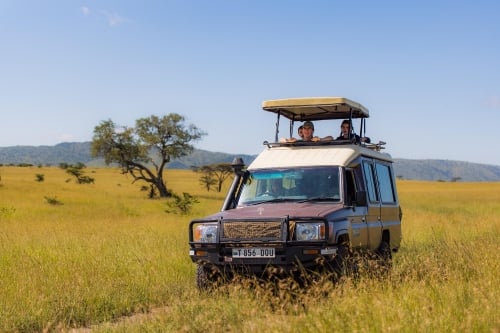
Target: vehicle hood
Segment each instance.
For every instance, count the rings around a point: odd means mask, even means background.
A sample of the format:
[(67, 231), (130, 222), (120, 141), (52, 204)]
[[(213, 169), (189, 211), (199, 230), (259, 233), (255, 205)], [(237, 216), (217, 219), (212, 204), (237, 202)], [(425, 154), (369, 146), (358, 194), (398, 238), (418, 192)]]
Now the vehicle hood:
[(217, 213), (207, 217), (210, 219), (217, 219), (222, 218), (227, 219), (250, 218), (281, 218), (285, 216), (306, 217), (323, 217), (341, 209), (345, 206), (339, 203), (324, 203), (312, 202), (298, 203), (294, 202), (292, 203), (265, 203), (256, 205), (241, 207)]

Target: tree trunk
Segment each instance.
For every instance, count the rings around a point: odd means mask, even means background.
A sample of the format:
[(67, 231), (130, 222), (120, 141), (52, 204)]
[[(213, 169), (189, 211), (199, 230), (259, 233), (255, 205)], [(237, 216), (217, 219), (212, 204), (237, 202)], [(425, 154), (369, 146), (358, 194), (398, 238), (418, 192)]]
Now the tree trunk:
[(163, 198), (166, 198), (171, 196), (171, 194), (168, 190), (166, 186), (163, 182), (164, 181), (160, 180), (156, 179), (154, 183), (159, 192), (159, 196)]

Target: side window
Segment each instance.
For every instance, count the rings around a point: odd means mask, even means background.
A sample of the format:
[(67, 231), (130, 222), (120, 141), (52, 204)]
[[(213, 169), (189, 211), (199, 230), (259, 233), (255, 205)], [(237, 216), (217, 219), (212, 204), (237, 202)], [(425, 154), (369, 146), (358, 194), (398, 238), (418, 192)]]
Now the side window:
[(395, 197), (394, 186), (391, 173), (390, 167), (391, 166), (379, 163), (376, 163), (376, 169), (378, 180), (381, 199), (382, 203), (395, 203), (396, 199)]
[(379, 202), (378, 194), (375, 181), (375, 175), (373, 167), (373, 164), (367, 161), (363, 161), (363, 168), (364, 174), (366, 181), (366, 188), (368, 195), (369, 201), (372, 202)]
[(345, 199), (348, 204), (351, 204), (352, 200), (354, 200), (354, 199), (356, 195), (356, 184), (355, 179), (354, 172), (351, 170), (346, 169), (345, 178), (346, 184), (345, 188), (346, 190), (346, 194)]

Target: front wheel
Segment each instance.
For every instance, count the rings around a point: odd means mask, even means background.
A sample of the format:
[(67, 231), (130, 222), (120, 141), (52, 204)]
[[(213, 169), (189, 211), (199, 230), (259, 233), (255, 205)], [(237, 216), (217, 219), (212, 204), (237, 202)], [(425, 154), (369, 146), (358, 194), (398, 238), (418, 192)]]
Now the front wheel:
[(355, 267), (352, 255), (351, 250), (348, 244), (341, 244), (337, 249), (337, 253), (333, 261), (333, 267), (334, 271), (338, 277), (351, 275), (353, 273), (357, 271), (356, 267)]
[(209, 290), (214, 288), (220, 282), (221, 278), (220, 274), (217, 269), (208, 265), (200, 264), (196, 264), (196, 283), (197, 287), (201, 290)]

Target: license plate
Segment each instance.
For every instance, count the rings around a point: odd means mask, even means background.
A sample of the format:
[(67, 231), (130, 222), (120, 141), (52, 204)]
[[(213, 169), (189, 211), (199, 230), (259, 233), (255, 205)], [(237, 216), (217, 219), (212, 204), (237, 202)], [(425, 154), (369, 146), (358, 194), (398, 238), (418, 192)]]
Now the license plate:
[(232, 257), (235, 258), (274, 258), (275, 256), (275, 249), (273, 248), (233, 248), (232, 251)]

